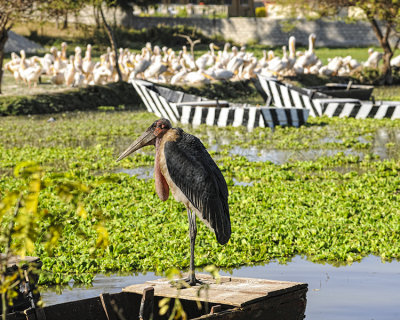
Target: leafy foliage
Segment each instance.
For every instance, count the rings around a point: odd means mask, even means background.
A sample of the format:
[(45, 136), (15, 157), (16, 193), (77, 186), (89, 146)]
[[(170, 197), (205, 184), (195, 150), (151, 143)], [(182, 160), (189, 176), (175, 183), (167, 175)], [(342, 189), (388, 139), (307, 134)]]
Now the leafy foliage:
[(267, 12), (265, 7), (257, 7), (255, 10), (255, 16), (258, 17), (265, 17), (267, 16)]
[[(87, 215), (82, 203), (82, 199), (89, 192), (89, 188), (70, 175), (64, 175), (58, 174), (51, 177), (45, 177), (42, 168), (34, 162), (21, 162), (14, 169), (14, 178), (22, 180), (23, 184), (4, 194), (0, 203), (0, 225), (2, 226), (0, 234), (0, 250), (5, 253), (0, 258), (0, 288), (3, 318), (7, 312), (7, 299), (11, 305), (13, 298), (17, 296), (16, 288), (20, 281), (22, 272), (19, 268), (13, 272), (9, 270), (8, 265), (11, 258), (17, 255), (23, 260), (27, 254), (33, 254), (35, 249), (35, 242), (40, 242), (49, 256), (53, 256), (52, 252), (61, 236), (67, 222), (52, 212), (39, 207), (40, 194), (46, 189), (52, 189), (52, 195), (56, 194), (67, 203), (72, 204), (72, 208), (65, 208), (76, 210), (76, 216), (80, 219), (85, 219)], [(95, 244), (91, 249), (108, 247), (108, 233), (99, 220), (95, 226), (98, 236)], [(45, 219), (47, 225), (45, 229), (40, 230), (39, 223)]]

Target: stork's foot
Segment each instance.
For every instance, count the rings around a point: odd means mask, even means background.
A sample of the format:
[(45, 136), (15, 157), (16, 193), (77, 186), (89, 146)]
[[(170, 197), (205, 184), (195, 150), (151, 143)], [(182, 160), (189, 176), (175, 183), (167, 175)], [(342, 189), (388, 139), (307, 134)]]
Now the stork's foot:
[(203, 282), (202, 281), (197, 279), (193, 274), (192, 276), (188, 276), (188, 277), (183, 279), (183, 281), (185, 281), (188, 285), (192, 286), (196, 286), (197, 284), (201, 285), (205, 283)]
[(180, 289), (184, 289), (190, 287), (198, 285), (203, 285), (204, 283), (196, 278), (194, 275), (193, 275), (185, 278), (174, 281), (172, 285)]

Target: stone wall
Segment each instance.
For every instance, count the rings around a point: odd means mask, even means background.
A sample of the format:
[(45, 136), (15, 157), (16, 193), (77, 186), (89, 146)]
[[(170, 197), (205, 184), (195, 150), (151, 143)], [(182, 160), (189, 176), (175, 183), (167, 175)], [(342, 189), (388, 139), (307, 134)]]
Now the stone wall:
[(225, 39), (230, 39), (241, 44), (253, 43), (255, 41), (267, 45), (282, 45), (287, 44), (288, 38), (292, 35), (296, 36), (296, 45), (308, 45), (308, 37), (310, 33), (314, 32), (317, 37), (316, 46), (341, 47), (350, 47), (379, 45), (375, 35), (369, 23), (361, 21), (347, 24), (341, 21), (329, 21), (325, 20), (309, 21), (301, 20), (297, 21), (295, 28), (288, 32), (284, 31), (285, 20), (268, 18), (244, 18), (240, 17), (236, 18), (218, 19), (192, 18), (188, 19), (180, 18), (145, 18), (134, 16), (122, 16), (120, 22), (123, 26), (138, 29), (147, 28), (161, 24), (168, 25), (186, 25), (195, 26), (205, 34), (208, 35), (218, 34), (223, 35)]

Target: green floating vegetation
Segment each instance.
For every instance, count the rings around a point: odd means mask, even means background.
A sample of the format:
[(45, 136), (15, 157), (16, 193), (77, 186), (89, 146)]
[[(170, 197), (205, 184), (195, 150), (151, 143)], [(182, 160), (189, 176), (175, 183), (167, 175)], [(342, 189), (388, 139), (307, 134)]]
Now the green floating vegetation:
[[(244, 128), (184, 127), (187, 131), (199, 136), (206, 145), (219, 165), (228, 183), (230, 212), (232, 224), (232, 238), (224, 247), (218, 244), (213, 233), (204, 225), (199, 223), (196, 250), (196, 266), (213, 265), (226, 268), (263, 263), (275, 258), (284, 261), (296, 255), (303, 255), (314, 261), (327, 261), (331, 263), (350, 263), (372, 254), (387, 260), (400, 259), (400, 172), (399, 151), (400, 121), (367, 119), (363, 120), (347, 119), (311, 118), (308, 124), (298, 129), (294, 128), (258, 129), (248, 133)], [(103, 111), (70, 113), (55, 115), (55, 122), (47, 123), (48, 116), (4, 117), (0, 130), (0, 199), (7, 192), (19, 188), (21, 183), (12, 173), (14, 167), (21, 161), (33, 160), (39, 162), (46, 172), (44, 178), (60, 173), (75, 177), (91, 188), (91, 192), (81, 200), (88, 216), (85, 220), (77, 218), (62, 201), (54, 197), (52, 188), (45, 188), (40, 196), (39, 207), (58, 219), (66, 221), (59, 243), (49, 252), (38, 239), (34, 253), (43, 260), (41, 283), (65, 283), (72, 279), (78, 282), (90, 283), (96, 273), (152, 271), (160, 272), (172, 267), (183, 269), (188, 267), (189, 247), (188, 226), (185, 208), (171, 197), (165, 202), (160, 201), (155, 192), (153, 179), (146, 180), (120, 173), (121, 169), (147, 169), (154, 164), (154, 148), (149, 147), (119, 163), (115, 162), (117, 155), (157, 118), (152, 114), (142, 112), (112, 111), (103, 107)], [(275, 164), (271, 162), (249, 161), (246, 157), (233, 154), (232, 150), (238, 147), (247, 150), (288, 150), (296, 154), (312, 150), (333, 150), (332, 154), (306, 161), (295, 159), (282, 164)], [(93, 227), (98, 221), (99, 209), (109, 236), (108, 245), (105, 249), (96, 248), (97, 234)], [(49, 223), (45, 217), (38, 225), (45, 231)]]

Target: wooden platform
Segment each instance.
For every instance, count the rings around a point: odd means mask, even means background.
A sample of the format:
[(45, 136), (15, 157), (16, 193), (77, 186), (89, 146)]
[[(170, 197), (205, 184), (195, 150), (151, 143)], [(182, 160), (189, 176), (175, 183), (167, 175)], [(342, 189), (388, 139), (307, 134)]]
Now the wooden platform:
[[(43, 320), (75, 320), (79, 319), (96, 320), (138, 319), (139, 315), (145, 315), (142, 319), (169, 320), (175, 302), (174, 298), (178, 298), (189, 320), (217, 319), (224, 320), (267, 320), (271, 319), (300, 320), (304, 318), (306, 303), (307, 284), (292, 282), (245, 278), (221, 277), (220, 284), (207, 275), (197, 274), (197, 278), (207, 285), (178, 289), (172, 285), (168, 279), (160, 279), (126, 287), (122, 292), (112, 294), (104, 293), (97, 297), (58, 304), (54, 305), (14, 312), (7, 315), (6, 320), (24, 320), (28, 319)], [(172, 298), (169, 302), (169, 309), (165, 314), (160, 315), (159, 303), (165, 297)]]
[(139, 284), (129, 286), (123, 289), (123, 292), (141, 294), (145, 288), (154, 287), (154, 297), (167, 297), (174, 298), (178, 297), (183, 301), (195, 301), (206, 302), (211, 306), (221, 306), (221, 311), (213, 314), (208, 314), (190, 319), (231, 319), (303, 319), (306, 305), (306, 300), (307, 284), (294, 282), (268, 280), (247, 278), (225, 277), (221, 277), (219, 284), (209, 275), (198, 274), (197, 278), (208, 285), (208, 289), (199, 291), (200, 286), (178, 289), (170, 283), (169, 279), (160, 279)]

